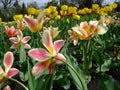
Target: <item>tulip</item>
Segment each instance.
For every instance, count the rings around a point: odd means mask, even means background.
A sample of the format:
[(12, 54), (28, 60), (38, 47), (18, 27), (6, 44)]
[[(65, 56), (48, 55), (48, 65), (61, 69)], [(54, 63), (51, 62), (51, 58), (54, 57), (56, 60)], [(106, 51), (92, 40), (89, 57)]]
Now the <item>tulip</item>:
[(25, 16), (24, 18), (25, 22), (30, 30), (30, 31), (34, 33), (37, 32), (42, 29), (43, 21), (44, 13), (45, 15), (44, 11), (36, 18), (38, 19), (34, 19), (28, 16)]
[(11, 26), (10, 28), (7, 26), (5, 26), (6, 34), (10, 37), (15, 36), (17, 34), (17, 30), (15, 30), (14, 26)]
[(59, 53), (60, 50), (64, 44), (65, 41), (63, 40), (58, 40), (53, 43), (52, 40), (52, 36), (51, 38), (50, 32), (49, 30), (45, 30), (42, 35), (42, 43), (46, 49), (40, 48), (31, 49), (28, 53), (28, 57), (29, 56), (35, 60), (39, 61), (38, 62), (38, 63), (34, 65), (32, 72), (34, 76), (38, 75), (39, 73), (45, 71), (46, 69), (48, 73), (52, 73), (52, 67), (54, 64), (58, 64), (62, 62), (62, 60), (66, 61), (66, 59), (63, 54)]
[(19, 30), (17, 35), (17, 39), (16, 37), (13, 37), (9, 38), (10, 41), (14, 43), (10, 48), (15, 49), (13, 48), (18, 48), (18, 50), (20, 50), (21, 44), (22, 42), (24, 46), (24, 48), (26, 48), (28, 49), (32, 47), (28, 44), (26, 43), (32, 38), (29, 36), (27, 36), (23, 38), (23, 35), (21, 31)]
[(4, 55), (4, 60), (3, 61), (4, 69), (5, 69), (4, 71), (0, 65), (0, 83), (4, 83), (7, 79), (8, 78), (10, 78), (14, 76), (19, 73), (19, 70), (15, 68), (11, 68), (13, 64), (14, 58), (13, 53), (9, 51)]

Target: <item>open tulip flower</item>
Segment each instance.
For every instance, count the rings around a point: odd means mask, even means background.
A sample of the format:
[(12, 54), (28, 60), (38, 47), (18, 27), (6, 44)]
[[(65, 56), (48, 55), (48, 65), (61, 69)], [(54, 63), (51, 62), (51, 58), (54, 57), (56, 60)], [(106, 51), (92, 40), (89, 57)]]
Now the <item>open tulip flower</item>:
[(10, 41), (14, 43), (10, 48), (15, 49), (13, 48), (18, 48), (19, 51), (20, 49), (21, 43), (23, 43), (25, 49), (26, 48), (28, 49), (32, 47), (28, 44), (26, 43), (32, 38), (29, 36), (25, 36), (23, 39), (23, 35), (21, 31), (19, 30), (18, 29), (17, 37), (13, 37), (9, 38)]
[(5, 69), (4, 71), (0, 65), (0, 83), (4, 83), (8, 78), (10, 78), (19, 73), (19, 70), (15, 68), (11, 68), (11, 67), (13, 63), (14, 57), (12, 52), (8, 51), (4, 56), (4, 58), (3, 62), (4, 68)]
[(78, 39), (84, 40), (88, 40), (92, 38), (95, 34), (101, 34), (101, 35), (105, 33), (106, 33), (108, 28), (106, 26), (102, 25), (98, 25), (98, 21), (90, 21), (89, 24), (86, 22), (81, 22), (79, 27), (79, 25), (77, 25), (71, 29), (74, 31), (69, 30), (68, 32), (71, 36), (69, 37), (74, 40), (75, 43), (74, 44), (76, 45), (78, 41)]
[(33, 19), (32, 17), (26, 16), (24, 18), (25, 22), (30, 30), (30, 31), (34, 33), (37, 32), (42, 29), (43, 21), (44, 16), (45, 12), (44, 11), (36, 18), (38, 19)]
[(10, 28), (7, 26), (5, 26), (6, 33), (9, 37), (13, 37), (13, 36), (17, 35), (17, 30), (13, 27), (15, 26), (11, 26)]
[(36, 63), (35, 66), (33, 68), (32, 72), (34, 76), (45, 70), (47, 70), (47, 73), (52, 73), (52, 67), (54, 64), (58, 64), (62, 62), (63, 61), (61, 60), (66, 61), (66, 59), (63, 54), (59, 53), (59, 51), (64, 44), (65, 41), (63, 40), (58, 40), (53, 43), (52, 40), (52, 38), (49, 30), (45, 30), (42, 35), (42, 43), (47, 50), (40, 48), (31, 49), (28, 53), (29, 56), (34, 59), (38, 61), (37, 65)]

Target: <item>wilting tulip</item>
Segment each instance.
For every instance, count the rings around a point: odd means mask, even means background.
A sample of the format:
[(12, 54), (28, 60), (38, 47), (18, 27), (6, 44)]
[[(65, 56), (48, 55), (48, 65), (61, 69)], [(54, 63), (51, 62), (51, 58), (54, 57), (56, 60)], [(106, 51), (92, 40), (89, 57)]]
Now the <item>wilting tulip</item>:
[(25, 36), (23, 39), (23, 35), (21, 31), (19, 29), (17, 36), (18, 37), (12, 37), (8, 39), (14, 43), (10, 48), (14, 48), (12, 49), (17, 48), (18, 48), (19, 51), (20, 49), (21, 43), (23, 43), (25, 49), (26, 48), (30, 48), (32, 47), (28, 44), (26, 43), (32, 38), (29, 36)]
[(25, 16), (24, 18), (25, 22), (30, 30), (30, 31), (34, 33), (37, 32), (42, 29), (43, 24), (43, 20), (45, 12), (44, 11), (36, 18), (38, 19), (34, 19), (28, 16)]
[(5, 26), (6, 34), (10, 37), (15, 36), (17, 34), (17, 30), (13, 27), (15, 26), (11, 26), (10, 28), (7, 26)]
[(13, 64), (14, 58), (13, 53), (9, 51), (4, 55), (3, 66), (4, 64), (4, 71), (0, 65), (0, 83), (4, 83), (8, 78), (10, 78), (19, 73), (19, 70), (15, 68), (11, 68)]
[(34, 76), (39, 74), (41, 72), (45, 70), (48, 70), (48, 73), (52, 73), (52, 67), (54, 64), (58, 64), (62, 62), (62, 60), (66, 61), (66, 59), (63, 54), (59, 53), (59, 51), (64, 44), (65, 41), (63, 40), (58, 40), (53, 43), (52, 40), (52, 38), (50, 34), (49, 30), (45, 30), (42, 35), (42, 43), (47, 50), (46, 50), (42, 48), (36, 48), (29, 51), (28, 54), (30, 57), (38, 61), (37, 65), (36, 63), (35, 66), (33, 68), (32, 72)]

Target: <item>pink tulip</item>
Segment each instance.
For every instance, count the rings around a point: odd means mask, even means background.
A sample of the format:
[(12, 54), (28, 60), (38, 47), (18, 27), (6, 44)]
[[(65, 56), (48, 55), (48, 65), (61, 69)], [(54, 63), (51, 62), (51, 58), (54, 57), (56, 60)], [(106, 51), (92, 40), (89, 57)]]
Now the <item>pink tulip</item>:
[(32, 47), (28, 44), (26, 43), (32, 38), (29, 36), (25, 36), (23, 39), (23, 35), (21, 31), (19, 30), (17, 34), (17, 37), (13, 37), (9, 38), (10, 41), (14, 43), (10, 48), (14, 49), (15, 48), (21, 49), (20, 48), (21, 43), (23, 43), (25, 49), (26, 48), (30, 48)]
[(30, 57), (38, 61), (38, 63), (34, 65), (32, 72), (34, 76), (45, 70), (49, 71), (48, 72), (48, 73), (52, 73), (52, 67), (55, 63), (56, 64), (63, 62), (61, 60), (67, 61), (66, 60), (66, 59), (63, 54), (59, 53), (60, 50), (64, 44), (65, 41), (63, 40), (58, 40), (53, 43), (52, 40), (52, 38), (49, 30), (45, 30), (42, 35), (42, 43), (47, 50), (40, 48), (36, 48), (29, 51), (28, 54)]
[(3, 64), (4, 66), (4, 71), (0, 65), (0, 83), (4, 83), (7, 79), (7, 78), (11, 78), (12, 77), (19, 73), (19, 70), (15, 68), (11, 68), (13, 64), (14, 57), (12, 52), (8, 51), (4, 56)]
[(17, 34), (17, 30), (15, 30), (14, 26), (11, 26), (10, 28), (7, 26), (5, 26), (6, 34), (10, 37), (15, 36)]
[(30, 30), (30, 31), (34, 33), (37, 32), (42, 29), (43, 24), (44, 12), (44, 11), (36, 18), (38, 19), (33, 19), (32, 17), (26, 16), (24, 18), (25, 22)]

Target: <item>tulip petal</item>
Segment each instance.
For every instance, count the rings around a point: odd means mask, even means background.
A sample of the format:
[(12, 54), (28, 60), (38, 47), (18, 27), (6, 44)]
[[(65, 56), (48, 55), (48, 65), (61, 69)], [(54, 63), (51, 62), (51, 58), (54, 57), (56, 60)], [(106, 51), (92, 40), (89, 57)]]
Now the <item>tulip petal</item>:
[(51, 36), (49, 30), (45, 30), (42, 35), (42, 42), (43, 44), (47, 49), (50, 53), (50, 54), (55, 55), (55, 51), (53, 45)]
[(48, 60), (50, 57), (48, 56), (50, 56), (48, 52), (46, 50), (39, 48), (41, 49), (36, 48), (35, 49), (31, 49), (28, 53), (28, 55), (32, 58), (41, 62)]
[(18, 41), (19, 40), (15, 37), (13, 37), (9, 38), (10, 41), (14, 43), (17, 43)]
[(13, 49), (18, 48), (18, 44), (16, 43), (14, 44), (9, 48)]
[(27, 16), (24, 17), (25, 22), (30, 30), (33, 32), (36, 32), (37, 30), (37, 25), (36, 21), (32, 18)]
[(11, 90), (10, 86), (8, 84), (6, 87), (5, 86), (3, 90)]
[(3, 72), (3, 70), (1, 66), (0, 67), (0, 74), (4, 73)]
[(14, 76), (19, 73), (19, 70), (15, 68), (11, 68), (8, 73), (8, 78), (10, 78)]
[(32, 47), (28, 44), (24, 44), (24, 48), (29, 49)]
[(10, 69), (13, 63), (14, 57), (13, 58), (13, 53), (9, 51), (5, 54), (4, 58), (4, 62), (3, 63), (5, 67), (5, 72), (7, 73)]
[(24, 37), (23, 36), (22, 31), (18, 30), (18, 35), (17, 35), (20, 40)]
[(54, 62), (50, 64), (48, 68), (48, 73), (51, 74), (52, 72), (52, 68), (55, 63), (56, 62)]
[(102, 25), (98, 25), (97, 29), (98, 27), (98, 34), (102, 35), (106, 33), (108, 31), (108, 27)]
[(41, 62), (40, 64), (40, 62), (36, 64), (35, 65), (32, 70), (32, 74), (35, 76), (38, 75), (38, 74), (46, 69), (46, 63), (45, 62)]
[(63, 40), (58, 40), (54, 42), (54, 47), (57, 54), (63, 45), (64, 45), (65, 41)]
[(27, 43), (31, 38), (30, 36), (27, 36), (23, 38), (22, 41), (23, 43)]
[(57, 64), (61, 64), (63, 59), (64, 62), (65, 60), (66, 62), (66, 59), (64, 55), (59, 53), (56, 55), (56, 62)]

